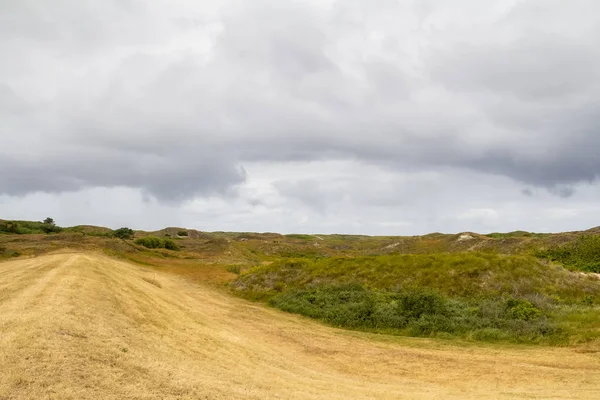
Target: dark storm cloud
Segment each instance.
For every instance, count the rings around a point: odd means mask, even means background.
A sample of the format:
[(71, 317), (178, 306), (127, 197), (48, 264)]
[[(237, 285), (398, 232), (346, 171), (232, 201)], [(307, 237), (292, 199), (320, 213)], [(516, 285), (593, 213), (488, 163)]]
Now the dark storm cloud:
[[(124, 186), (138, 188), (162, 200), (180, 200), (217, 193), (227, 193), (246, 179), (242, 167), (245, 162), (355, 159), (401, 171), (451, 167), (505, 176), (532, 186), (545, 187), (560, 196), (569, 196), (570, 184), (595, 180), (600, 173), (600, 162), (594, 151), (599, 147), (600, 119), (596, 111), (600, 103), (599, 3), (587, 1), (568, 2), (525, 0), (508, 7), (500, 0), (492, 8), (475, 1), (463, 1), (450, 8), (445, 2), (372, 2), (357, 0), (342, 2), (291, 2), (262, 0), (254, 2), (225, 1), (218, 4), (189, 1), (140, 3), (62, 1), (51, 4), (40, 1), (5, 2), (0, 5), (0, 52), (13, 55), (0, 66), (0, 169), (0, 193), (18, 195), (37, 191), (58, 192), (98, 186)], [(297, 184), (280, 183), (278, 188), (285, 193), (303, 193), (307, 180)]]

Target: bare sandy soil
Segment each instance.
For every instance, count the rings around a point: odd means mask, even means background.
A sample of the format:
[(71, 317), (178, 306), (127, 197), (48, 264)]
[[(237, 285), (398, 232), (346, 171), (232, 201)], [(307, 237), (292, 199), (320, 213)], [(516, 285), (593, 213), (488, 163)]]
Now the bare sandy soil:
[(407, 399), (524, 399), (600, 399), (600, 355), (570, 348), (463, 346), (431, 340), (386, 337), (333, 329), (302, 318), (272, 310), (232, 297), (209, 286), (195, 284), (175, 276), (159, 273), (93, 253), (65, 253), (0, 263), (0, 399)]

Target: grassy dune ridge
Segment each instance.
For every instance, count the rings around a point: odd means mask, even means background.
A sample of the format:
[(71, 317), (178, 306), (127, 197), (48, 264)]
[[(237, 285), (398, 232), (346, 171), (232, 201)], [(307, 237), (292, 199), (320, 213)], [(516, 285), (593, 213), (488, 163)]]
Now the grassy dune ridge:
[(385, 236), (300, 234), (209, 232), (173, 227), (153, 232), (136, 231), (134, 237), (127, 241), (114, 238), (111, 229), (89, 226), (49, 229), (44, 233), (39, 233), (44, 226), (42, 222), (0, 221), (0, 258), (30, 257), (65, 248), (88, 251), (101, 250), (107, 254), (150, 268), (177, 274), (197, 282), (225, 285), (236, 295), (264, 302), (283, 310), (308, 316), (337, 326), (403, 335), (457, 337), (479, 340), (564, 344), (594, 342), (600, 335), (600, 300), (598, 275), (591, 273), (600, 262), (600, 230), (554, 234), (538, 234), (519, 231), (483, 235), (471, 232), (452, 234), (434, 233), (422, 236)]
[(596, 301), (600, 301), (600, 288), (595, 277), (571, 272), (557, 265), (547, 263), (528, 255), (512, 256), (489, 253), (477, 253), (440, 254), (412, 254), (373, 256), (365, 256), (346, 258), (294, 259), (280, 260), (271, 264), (254, 267), (239, 278), (233, 285), (250, 293), (255, 292), (257, 296), (279, 291), (283, 288), (298, 288), (317, 283), (360, 283), (374, 289), (391, 289), (397, 287), (420, 288), (425, 287), (436, 290), (448, 296), (471, 297), (479, 296), (492, 297), (505, 295), (530, 298), (531, 300), (576, 303), (590, 296)]

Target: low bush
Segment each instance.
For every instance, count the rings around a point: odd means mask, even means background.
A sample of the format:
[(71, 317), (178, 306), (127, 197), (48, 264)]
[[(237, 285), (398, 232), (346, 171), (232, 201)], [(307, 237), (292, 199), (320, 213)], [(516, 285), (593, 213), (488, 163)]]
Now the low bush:
[(126, 227), (122, 227), (114, 231), (113, 234), (114, 237), (119, 238), (125, 240), (133, 238), (135, 232), (131, 229)]
[(528, 321), (539, 317), (541, 313), (539, 309), (535, 308), (529, 301), (521, 299), (509, 299), (507, 302), (507, 310), (512, 317), (513, 318), (519, 320)]
[(169, 239), (164, 239), (162, 242), (164, 248), (170, 250), (176, 251), (180, 250), (180, 248), (173, 240)]
[(147, 236), (148, 237), (143, 237), (136, 240), (135, 243), (150, 249), (154, 249), (163, 248), (170, 250), (178, 251), (180, 248), (173, 240), (169, 239), (161, 239), (157, 237)]
[(479, 308), (476, 303), (463, 300), (448, 298), (433, 290), (416, 290), (378, 291), (369, 289), (358, 284), (346, 285), (320, 285), (309, 289), (284, 292), (270, 298), (270, 304), (282, 310), (315, 318), (336, 326), (356, 329), (379, 330), (408, 334), (414, 336), (429, 336), (441, 334), (456, 335), (481, 340), (509, 340), (521, 342), (537, 341), (556, 334), (559, 330), (530, 303), (523, 299), (495, 300), (485, 300)]
[(140, 238), (136, 240), (135, 239), (135, 243), (139, 245), (143, 246), (147, 248), (154, 249), (164, 247), (163, 243), (160, 238), (149, 236), (147, 237)]

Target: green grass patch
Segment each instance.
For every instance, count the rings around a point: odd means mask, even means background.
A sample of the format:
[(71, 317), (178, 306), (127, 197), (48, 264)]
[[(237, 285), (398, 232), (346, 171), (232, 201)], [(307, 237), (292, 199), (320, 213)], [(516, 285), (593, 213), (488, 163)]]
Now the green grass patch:
[(374, 289), (385, 290), (392, 288), (431, 288), (448, 297), (479, 297), (510, 296), (530, 299), (534, 303), (579, 303), (590, 296), (595, 304), (600, 301), (600, 282), (568, 271), (562, 268), (550, 266), (531, 256), (508, 256), (491, 253), (455, 253), (457, 254), (395, 255), (340, 258), (296, 259), (281, 259), (269, 265), (254, 267), (232, 284), (246, 292), (254, 292), (259, 298), (261, 293), (268, 294), (274, 290), (274, 285), (284, 285), (289, 288), (302, 288), (313, 283), (336, 284), (347, 284), (358, 283)]
[(547, 249), (535, 251), (537, 256), (561, 263), (569, 268), (589, 272), (600, 273), (600, 236), (596, 235), (583, 235), (573, 242), (558, 246), (553, 246)]

